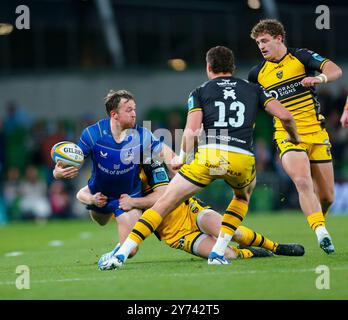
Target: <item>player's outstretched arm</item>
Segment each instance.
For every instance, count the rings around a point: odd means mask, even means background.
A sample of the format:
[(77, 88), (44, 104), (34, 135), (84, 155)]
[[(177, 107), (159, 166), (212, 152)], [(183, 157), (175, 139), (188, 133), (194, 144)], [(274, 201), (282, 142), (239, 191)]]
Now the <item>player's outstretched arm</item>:
[(275, 99), (268, 102), (265, 107), (265, 110), (272, 115), (278, 118), (281, 122), (284, 128), (287, 132), (288, 132), (289, 136), (288, 142), (289, 141), (294, 144), (299, 144), (300, 142), (300, 138), (297, 132), (297, 129), (295, 121), (293, 117), (289, 111), (277, 100), (275, 100)]
[(324, 64), (322, 71), (322, 73), (314, 77), (305, 77), (301, 82), (301, 84), (305, 87), (309, 87), (313, 86), (317, 84), (325, 83), (336, 80), (342, 76), (342, 71), (340, 67), (333, 62), (329, 61)]
[(53, 171), (53, 175), (55, 179), (71, 179), (75, 178), (78, 174), (78, 168), (73, 166), (65, 167), (64, 167), (62, 162), (60, 161), (58, 161), (55, 166), (54, 170)]

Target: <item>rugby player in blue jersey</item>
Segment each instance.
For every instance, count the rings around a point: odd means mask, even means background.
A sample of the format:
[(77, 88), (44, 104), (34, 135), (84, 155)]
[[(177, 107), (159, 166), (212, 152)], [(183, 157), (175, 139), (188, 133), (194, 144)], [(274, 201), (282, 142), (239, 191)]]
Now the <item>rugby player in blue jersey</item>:
[[(105, 107), (109, 118), (103, 119), (84, 129), (78, 143), (83, 152), (85, 157), (91, 156), (93, 166), (91, 176), (86, 187), (92, 196), (82, 199), (90, 211), (91, 218), (101, 225), (105, 225), (114, 213), (118, 225), (119, 241), (122, 243), (141, 215), (141, 210), (133, 209), (124, 214), (119, 204), (119, 199), (122, 194), (127, 194), (133, 197), (140, 197), (142, 189), (140, 177), (140, 167), (144, 159), (149, 159), (153, 156), (163, 158), (168, 164), (175, 154), (171, 149), (154, 137), (150, 131), (145, 128), (136, 125), (136, 107), (135, 100), (132, 94), (125, 90), (113, 91), (111, 90), (105, 99)], [(57, 163), (53, 172), (55, 179), (72, 179), (78, 175), (79, 168), (73, 167), (63, 167), (62, 163)]]

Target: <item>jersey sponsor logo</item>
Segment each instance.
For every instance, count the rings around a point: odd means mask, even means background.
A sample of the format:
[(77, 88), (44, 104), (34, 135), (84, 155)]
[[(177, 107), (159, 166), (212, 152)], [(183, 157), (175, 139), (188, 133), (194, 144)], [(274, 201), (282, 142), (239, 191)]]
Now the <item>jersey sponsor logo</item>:
[(268, 98), (271, 98), (273, 95), (271, 93), (267, 91), (262, 87), (264, 95)]
[(283, 71), (278, 71), (276, 74), (277, 78), (281, 79), (283, 76)]
[(318, 61), (321, 62), (325, 60), (325, 58), (324, 58), (318, 54), (317, 53), (313, 53), (315, 54), (312, 54), (312, 57)]
[(298, 93), (304, 92), (306, 89), (301, 85), (300, 81), (296, 81), (287, 84), (278, 86), (272, 90), (269, 91), (272, 95), (275, 98), (279, 100), (282, 99), (286, 98)]
[(188, 103), (188, 109), (189, 111), (193, 109), (194, 107), (194, 99), (192, 95), (190, 98), (189, 96)]
[(221, 79), (222, 82), (217, 82), (217, 85), (221, 87), (232, 87), (236, 86), (237, 82), (229, 82), (232, 80), (228, 79)]
[(223, 89), (224, 99), (227, 100), (228, 98), (232, 98), (234, 101), (236, 98), (235, 90), (230, 88), (225, 88), (227, 89)]
[(114, 169), (116, 170), (110, 170), (110, 169), (103, 166), (99, 163), (98, 164), (98, 169), (104, 173), (110, 175), (122, 175), (127, 173), (133, 170), (134, 170), (135, 165), (134, 164), (130, 167), (120, 170)]
[[(233, 141), (244, 144), (247, 142), (245, 140), (237, 139), (239, 138), (223, 135), (212, 135), (210, 134), (205, 137), (208, 139), (209, 139), (209, 143), (212, 143), (214, 139), (229, 142)], [(208, 133), (213, 132), (216, 130), (212, 130), (210, 129), (209, 128)]]
[(108, 154), (107, 152), (103, 153), (103, 151), (100, 151), (100, 156), (103, 158), (107, 158)]

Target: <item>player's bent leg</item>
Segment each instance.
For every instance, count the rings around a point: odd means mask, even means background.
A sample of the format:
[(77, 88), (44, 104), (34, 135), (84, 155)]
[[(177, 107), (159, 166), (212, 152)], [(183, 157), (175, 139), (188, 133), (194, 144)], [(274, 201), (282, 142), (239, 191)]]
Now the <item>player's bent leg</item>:
[(330, 236), (325, 225), (325, 220), (320, 203), (317, 196), (314, 191), (314, 183), (312, 179), (310, 162), (306, 153), (304, 152), (297, 152), (291, 151), (284, 154), (282, 158), (282, 164), (285, 170), (294, 183), (298, 191), (301, 208), (307, 218), (308, 223), (310, 227), (316, 234), (319, 245), (327, 254), (334, 252), (334, 247)]
[(181, 176), (180, 175), (176, 175), (169, 184), (164, 194), (158, 200), (153, 207), (145, 211), (138, 221), (115, 257), (117, 260), (115, 263), (117, 269), (124, 264), (130, 253), (134, 249), (156, 230), (162, 221), (164, 216), (165, 216), (173, 210), (184, 201), (202, 189), (202, 188), (190, 182)]
[(171, 181), (167, 187), (165, 192), (155, 204), (151, 209), (159, 213), (163, 217), (167, 215), (167, 214), (175, 209), (183, 202), (198, 192), (202, 190), (202, 187), (194, 184), (186, 179), (182, 175), (177, 174)]
[(234, 189), (234, 196), (232, 200), (224, 213), (218, 238), (208, 258), (208, 264), (219, 264), (214, 262), (214, 260), (221, 261), (225, 251), (235, 232), (242, 222), (247, 213), (248, 209), (249, 200), (254, 187), (256, 182), (255, 178), (254, 181), (244, 188), (242, 189)]
[[(192, 250), (194, 254), (203, 258), (207, 259), (216, 241), (216, 239), (210, 235), (205, 234), (201, 234), (201, 235), (195, 242), (193, 246)], [(236, 251), (229, 247), (227, 247), (225, 254), (226, 259), (234, 259), (238, 258), (238, 255)]]
[(319, 199), (322, 209), (324, 216), (326, 217), (330, 207), (334, 201), (334, 172), (332, 162), (320, 163), (311, 162), (311, 167), (313, 183), (314, 183), (315, 191)]
[(260, 247), (269, 251), (277, 255), (292, 256), (303, 256), (305, 252), (304, 248), (302, 245), (294, 243), (288, 244), (280, 244), (268, 238), (261, 234), (256, 232), (251, 229), (244, 226), (240, 226), (236, 231), (234, 235), (233, 240), (239, 244), (238, 248), (244, 248), (249, 249), (253, 246)]
[[(120, 215), (116, 217), (117, 225), (118, 229), (119, 239), (121, 246), (131, 232), (137, 222), (141, 216), (143, 212), (139, 209), (133, 209)], [(129, 258), (133, 257), (137, 252), (139, 248), (135, 248), (129, 253)]]
[[(332, 162), (325, 163), (311, 163), (312, 175), (316, 193), (318, 197), (321, 204), (324, 217), (324, 219), (326, 218), (330, 207), (334, 200), (334, 174), (333, 169)], [(324, 224), (324, 226), (319, 226), (316, 230), (318, 237), (319, 246), (328, 254), (333, 253), (335, 250), (331, 237), (326, 229)]]
[(90, 216), (92, 220), (101, 226), (102, 226), (106, 225), (112, 216), (114, 214), (110, 213), (104, 214), (105, 213), (100, 213), (90, 210)]
[(206, 234), (211, 235), (217, 238), (219, 234), (221, 226), (222, 218), (222, 216), (217, 212), (211, 209), (204, 209), (197, 215), (196, 222), (200, 230)]
[(284, 169), (295, 185), (296, 188), (299, 195), (299, 200), (301, 208), (306, 217), (316, 212), (321, 212), (321, 207), (319, 202), (314, 192), (313, 181), (312, 182), (310, 163), (308, 157), (306, 153), (302, 151), (297, 152), (295, 151), (289, 151), (283, 155), (282, 160), (282, 164)]

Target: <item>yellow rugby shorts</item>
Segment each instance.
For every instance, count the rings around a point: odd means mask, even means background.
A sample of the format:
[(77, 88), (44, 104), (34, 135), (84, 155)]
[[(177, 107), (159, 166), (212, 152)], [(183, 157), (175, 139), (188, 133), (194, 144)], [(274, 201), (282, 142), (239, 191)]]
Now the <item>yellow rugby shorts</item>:
[(203, 202), (196, 198), (192, 197), (167, 216), (166, 216), (157, 230), (157, 234), (161, 240), (166, 242), (166, 244), (173, 248), (183, 250), (189, 253), (193, 253), (194, 255), (193, 248), (195, 243), (204, 233), (199, 228), (197, 224), (197, 218), (201, 211), (211, 208), (203, 203)]
[(198, 186), (203, 187), (208, 186), (214, 179), (223, 179), (231, 186), (236, 189), (241, 189), (249, 185), (254, 180), (256, 175), (255, 164), (255, 159), (253, 155), (239, 153), (217, 149), (199, 148), (193, 161), (189, 164), (183, 165), (179, 172), (179, 174), (192, 183)]
[(275, 137), (276, 144), (280, 154), (279, 153), (280, 159), (288, 151), (300, 151), (306, 152), (311, 163), (319, 163), (332, 162), (331, 145), (327, 131), (323, 129), (314, 133), (304, 134), (300, 135), (301, 142), (298, 146), (284, 140), (288, 137), (286, 132), (276, 132)]

